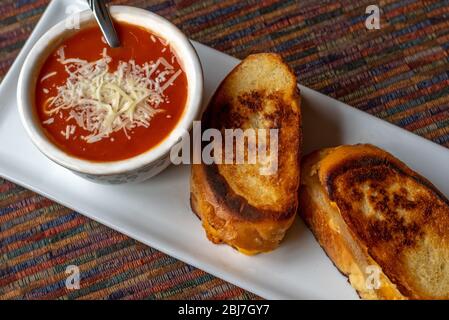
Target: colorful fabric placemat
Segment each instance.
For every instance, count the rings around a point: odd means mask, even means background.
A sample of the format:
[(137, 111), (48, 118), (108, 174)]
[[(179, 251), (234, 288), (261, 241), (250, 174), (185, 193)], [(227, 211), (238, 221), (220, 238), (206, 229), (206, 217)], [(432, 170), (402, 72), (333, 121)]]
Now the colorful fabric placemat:
[[(342, 0), (263, 1), (215, 0), (197, 1), (189, 0), (151, 1), (127, 0), (111, 2), (142, 7), (162, 15), (176, 24), (191, 38), (239, 58), (254, 52), (269, 51), (281, 53), (297, 73), (300, 83), (331, 96), (445, 146), (449, 148), (449, 64), (448, 60), (449, 38), (449, 0), (384, 0), (376, 2), (380, 9), (380, 30), (368, 30), (365, 26), (365, 8), (374, 3), (370, 0)], [(257, 298), (256, 296), (133, 240), (38, 195), (0, 178), (0, 299), (79, 298), (131, 299), (135, 298), (158, 299), (234, 299)], [(4, 76), (46, 7), (48, 0), (0, 0), (0, 79)], [(65, 266), (75, 264), (82, 268), (81, 290), (68, 291), (65, 287)]]

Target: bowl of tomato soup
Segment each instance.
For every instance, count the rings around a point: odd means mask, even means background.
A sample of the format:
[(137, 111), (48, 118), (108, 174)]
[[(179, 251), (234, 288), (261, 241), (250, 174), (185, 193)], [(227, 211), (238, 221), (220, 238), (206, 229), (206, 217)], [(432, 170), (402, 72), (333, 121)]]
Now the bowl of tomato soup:
[(18, 105), (22, 122), (32, 141), (43, 154), (58, 164), (80, 175), (96, 182), (119, 183), (142, 181), (159, 173), (170, 164), (170, 151), (188, 130), (200, 114), (203, 89), (203, 76), (198, 56), (188, 39), (178, 28), (162, 17), (142, 9), (125, 6), (111, 6), (110, 11), (122, 46), (110, 49), (90, 11), (84, 11), (57, 24), (39, 39), (28, 55), (20, 73), (18, 85)]

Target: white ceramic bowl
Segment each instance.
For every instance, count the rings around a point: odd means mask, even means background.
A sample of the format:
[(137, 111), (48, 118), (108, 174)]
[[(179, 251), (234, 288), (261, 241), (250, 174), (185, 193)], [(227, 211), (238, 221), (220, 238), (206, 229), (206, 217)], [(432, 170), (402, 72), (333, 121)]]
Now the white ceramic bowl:
[[(110, 6), (111, 14), (115, 20), (137, 25), (147, 29), (168, 41), (178, 56), (180, 64), (186, 73), (188, 84), (188, 94), (184, 112), (174, 129), (161, 143), (144, 153), (125, 160), (110, 162), (93, 162), (74, 157), (66, 153), (53, 144), (44, 133), (37, 117), (34, 98), (36, 83), (39, 72), (47, 57), (68, 37), (79, 31), (79, 29), (67, 29), (65, 21), (60, 22), (45, 33), (36, 43), (28, 55), (23, 65), (19, 76), (17, 98), (21, 120), (28, 134), (33, 142), (42, 153), (58, 164), (80, 175), (96, 182), (109, 183), (121, 183), (142, 181), (159, 173), (170, 164), (170, 150), (181, 138), (184, 133), (190, 129), (193, 121), (199, 117), (203, 90), (203, 76), (200, 62), (196, 52), (186, 36), (174, 25), (162, 17), (142, 9), (126, 6)], [(79, 13), (79, 20), (81, 29), (96, 23), (90, 10)], [(76, 21), (72, 15), (69, 21)]]

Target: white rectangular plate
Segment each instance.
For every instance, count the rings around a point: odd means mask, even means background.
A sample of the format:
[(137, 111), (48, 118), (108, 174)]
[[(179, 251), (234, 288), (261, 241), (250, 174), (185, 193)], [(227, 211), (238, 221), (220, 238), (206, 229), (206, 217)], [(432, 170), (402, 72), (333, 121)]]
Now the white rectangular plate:
[[(19, 72), (25, 56), (38, 38), (51, 26), (63, 19), (68, 4), (71, 8), (86, 9), (85, 1), (54, 0), (49, 6), (0, 87), (0, 175), (10, 180), (56, 201), (133, 238), (221, 278), (266, 298), (309, 299), (355, 299), (357, 295), (327, 257), (312, 235), (298, 218), (279, 249), (271, 253), (250, 257), (240, 254), (226, 246), (213, 245), (207, 239), (199, 221), (190, 210), (189, 199), (189, 180), (190, 168), (186, 166), (173, 166), (151, 180), (138, 185), (104, 186), (88, 182), (53, 163), (42, 155), (29, 140), (19, 120), (16, 103), (16, 85)], [(449, 196), (449, 180), (446, 172), (449, 167), (449, 150), (305, 87), (300, 86), (303, 106), (304, 152), (327, 146), (367, 142), (377, 145), (393, 153), (417, 171), (430, 179), (445, 195)], [(194, 43), (203, 65), (205, 76), (206, 102), (225, 75), (238, 63), (236, 59), (200, 44)]]

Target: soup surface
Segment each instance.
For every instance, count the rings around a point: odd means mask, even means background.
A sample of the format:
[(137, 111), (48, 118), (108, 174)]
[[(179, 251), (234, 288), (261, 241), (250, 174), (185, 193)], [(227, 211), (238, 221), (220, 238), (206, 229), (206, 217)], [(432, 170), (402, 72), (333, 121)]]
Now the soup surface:
[(149, 150), (164, 140), (174, 128), (184, 111), (187, 95), (187, 80), (174, 51), (165, 40), (138, 26), (119, 22), (114, 22), (121, 42), (121, 48), (111, 48), (107, 45), (98, 26), (90, 27), (82, 30), (64, 41), (45, 61), (37, 79), (35, 99), (38, 117), (46, 134), (52, 142), (68, 154), (84, 159), (103, 162), (123, 160), (137, 155)]

